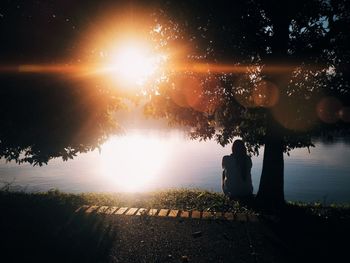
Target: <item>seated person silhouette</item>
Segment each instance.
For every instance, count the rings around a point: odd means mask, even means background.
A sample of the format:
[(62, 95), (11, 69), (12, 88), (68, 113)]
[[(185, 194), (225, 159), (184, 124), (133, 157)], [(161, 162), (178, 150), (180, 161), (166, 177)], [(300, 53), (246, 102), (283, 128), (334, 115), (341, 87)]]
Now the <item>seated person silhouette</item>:
[(247, 154), (247, 150), (242, 140), (235, 140), (232, 146), (232, 154), (224, 156), (222, 160), (222, 166), (223, 170), (222, 179), (222, 188), (225, 195), (232, 199), (244, 199), (252, 197), (253, 189), (252, 181), (251, 176), (251, 171), (252, 163), (251, 159)]

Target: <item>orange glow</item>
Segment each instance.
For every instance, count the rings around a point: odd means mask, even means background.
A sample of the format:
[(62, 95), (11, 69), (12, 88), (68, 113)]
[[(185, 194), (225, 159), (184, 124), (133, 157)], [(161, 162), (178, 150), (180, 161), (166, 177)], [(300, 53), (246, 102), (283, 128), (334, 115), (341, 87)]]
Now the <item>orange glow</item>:
[(254, 102), (255, 106), (266, 107), (270, 107), (275, 106), (279, 99), (279, 91), (276, 85), (269, 81), (264, 80), (259, 82), (253, 91), (252, 95)]
[(97, 69), (102, 67), (94, 64), (87, 64), (83, 65), (79, 64), (67, 64), (61, 63), (63, 64), (33, 64), (11, 65), (0, 65), (0, 73), (22, 73), (45, 74), (67, 74), (71, 76), (79, 74), (79, 75), (84, 74), (84, 75), (88, 74), (92, 74), (96, 72), (96, 68)]
[(184, 107), (191, 108), (197, 111), (211, 113), (215, 111), (219, 105), (219, 99), (217, 95), (213, 91), (219, 85), (219, 82), (213, 79), (211, 80), (206, 80), (196, 76), (184, 75), (179, 75), (181, 76), (176, 76), (172, 82), (170, 89), (170, 96), (173, 102), (179, 106)]
[[(82, 64), (64, 64), (64, 63), (56, 65), (48, 64), (37, 64), (13, 65), (0, 65), (0, 72), (13, 72), (52, 73), (58, 72), (67, 73), (80, 73), (93, 70), (96, 73), (106, 72), (107, 68), (108, 67), (99, 61), (99, 63), (93, 63), (81, 65)], [(187, 72), (191, 72), (200, 74), (213, 73), (223, 74), (227, 73), (240, 74), (247, 73), (248, 69), (257, 68), (257, 66), (241, 65), (216, 64), (200, 63), (192, 63), (190, 62), (185, 64), (171, 65), (171, 72), (176, 73)], [(142, 46), (136, 39), (133, 44), (125, 49), (126, 54), (122, 55), (122, 52), (118, 48), (111, 53), (115, 60), (114, 66), (120, 63), (116, 61), (118, 57), (118, 49), (122, 60), (130, 61), (141, 56), (140, 61), (136, 63), (136, 69), (140, 70), (141, 66), (139, 65), (144, 62), (149, 63), (148, 68), (145, 72), (151, 72), (150, 68), (154, 67), (154, 64), (160, 61), (164, 61), (168, 60), (169, 55), (150, 53), (150, 50), (147, 51), (147, 44), (145, 50)], [(275, 73), (289, 72), (297, 66), (276, 65), (274, 66), (264, 66), (264, 72)], [(110, 60), (108, 66), (113, 68), (113, 64)], [(131, 68), (132, 64), (128, 62), (127, 68)], [(127, 60), (128, 56), (131, 60)], [(166, 67), (170, 69), (170, 66)]]
[[(247, 73), (249, 69), (260, 68), (262, 66), (247, 65), (243, 64), (237, 65), (239, 64), (233, 64), (201, 63), (179, 63), (176, 65), (174, 65), (174, 71), (179, 72), (191, 72), (203, 74), (211, 72), (212, 73), (225, 74), (231, 73), (236, 74), (240, 74)], [(298, 65), (274, 64), (270, 65), (265, 65), (262, 70), (267, 73), (287, 73), (293, 71)], [(323, 68), (312, 67), (313, 70), (321, 69)]]
[[(257, 67), (265, 73), (281, 73), (290, 72), (299, 65), (275, 64), (259, 66), (245, 64), (213, 63), (188, 61), (187, 56), (194, 47), (193, 43), (184, 42), (178, 34), (186, 34), (167, 21), (161, 21), (161, 17), (156, 19), (149, 15), (153, 12), (149, 4), (137, 6), (122, 3), (117, 5), (112, 5), (108, 8), (98, 11), (96, 16), (83, 33), (81, 38), (76, 44), (78, 52), (70, 61), (79, 61), (79, 63), (62, 63), (57, 65), (37, 64), (19, 65), (0, 65), (0, 72), (31, 73), (45, 73), (87, 76), (100, 76), (118, 87), (143, 87), (150, 84), (159, 82), (160, 79), (165, 79), (170, 75), (179, 73), (190, 72), (200, 75), (209, 73), (220, 74), (244, 74)], [(202, 108), (198, 103), (193, 104), (193, 99), (190, 100), (192, 104)]]
[[(274, 117), (284, 128), (295, 131), (307, 131), (313, 128), (317, 123), (317, 117), (315, 109), (315, 102), (313, 101), (300, 100), (300, 101), (289, 102), (287, 101), (283, 101), (276, 106), (272, 108), (272, 113)], [(296, 103), (299, 103), (298, 107), (296, 107)]]
[(193, 76), (179, 76), (174, 79), (174, 81), (172, 84), (171, 91), (170, 95), (172, 99), (178, 106), (183, 107), (194, 107), (198, 102), (200, 98), (200, 96), (202, 92), (202, 87), (200, 82), (199, 79)]
[(278, 102), (280, 97), (280, 93), (278, 88), (275, 84), (270, 81), (264, 80), (259, 81), (252, 89), (250, 85), (246, 79), (242, 78), (236, 83), (239, 88), (235, 95), (236, 100), (243, 106), (251, 108), (252, 107), (265, 107), (269, 108), (275, 106)]
[(317, 114), (320, 120), (326, 123), (335, 123), (340, 119), (341, 115), (342, 105), (340, 101), (337, 98), (333, 97), (325, 97), (318, 103), (317, 108)]

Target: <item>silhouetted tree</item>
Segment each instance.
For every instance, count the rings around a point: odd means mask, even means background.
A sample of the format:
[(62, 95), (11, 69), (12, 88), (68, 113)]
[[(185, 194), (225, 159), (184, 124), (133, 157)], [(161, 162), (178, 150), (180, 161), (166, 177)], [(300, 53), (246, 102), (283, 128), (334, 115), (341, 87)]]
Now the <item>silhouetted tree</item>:
[(0, 157), (4, 158), (9, 161), (14, 160), (20, 163), (27, 162), (41, 165), (56, 157), (61, 157), (65, 160), (72, 158), (78, 153), (90, 151), (100, 146), (111, 134), (116, 133), (118, 127), (111, 113), (120, 105), (118, 99), (104, 93), (105, 91), (90, 85), (81, 80), (73, 81), (57, 77), (40, 75), (40, 77), (36, 76), (14, 76), (0, 77), (3, 88), (0, 89), (0, 113), (1, 117), (0, 128)]
[[(284, 202), (283, 183), (283, 153), (297, 147), (311, 147), (313, 136), (330, 136), (348, 132), (349, 122), (349, 38), (350, 6), (347, 0), (276, 1), (264, 0), (236, 1), (154, 1), (116, 1), (133, 7), (142, 3), (156, 24), (152, 32), (155, 47), (162, 52), (169, 52), (169, 63), (173, 68), (152, 97), (145, 110), (148, 115), (167, 118), (169, 122), (191, 127), (193, 138), (208, 139), (214, 137), (222, 145), (229, 144), (236, 135), (244, 139), (251, 153), (257, 153), (260, 146), (264, 145), (264, 162), (258, 195), (259, 199), (271, 204), (280, 204)], [(116, 90), (90, 81), (64, 76), (6, 74), (0, 72), (0, 157), (20, 162), (25, 161), (35, 164), (42, 164), (55, 157), (72, 158), (75, 154), (97, 148), (115, 129), (115, 122), (111, 113), (121, 105), (120, 96)], [(88, 26), (94, 23), (95, 14), (113, 5), (115, 1), (68, 1), (46, 2), (13, 0), (0, 2), (0, 65), (31, 63), (80, 63), (77, 40), (94, 41), (83, 37)]]
[(56, 157), (61, 157), (65, 160), (72, 158), (78, 153), (85, 152), (99, 147), (109, 136), (117, 131), (118, 127), (112, 113), (122, 105), (120, 95), (116, 89), (92, 78), (71, 75), (67, 73), (55, 74), (33, 74), (8, 71), (5, 69), (25, 64), (47, 64), (84, 65), (84, 51), (79, 49), (81, 41), (93, 41), (84, 37), (94, 15), (98, 14), (97, 8), (102, 7), (102, 3), (81, 1), (72, 2), (68, 1), (0, 1), (0, 115), (0, 157), (9, 161), (24, 162), (41, 165)]
[(222, 146), (232, 142), (234, 137), (239, 136), (246, 142), (251, 153), (258, 153), (259, 146), (264, 146), (263, 168), (257, 198), (263, 203), (269, 205), (279, 205), (284, 203), (284, 163), (283, 152), (287, 153), (294, 148), (313, 146), (312, 139), (316, 136), (331, 136), (348, 132), (350, 118), (349, 97), (349, 82), (350, 10), (349, 2), (344, 0), (334, 1), (330, 0), (294, 1), (250, 0), (246, 1), (166, 1), (158, 14), (163, 18), (156, 21), (164, 27), (154, 33), (156, 41), (163, 40), (161, 50), (181, 44), (187, 45), (182, 54), (188, 63), (188, 67), (182, 65), (180, 73), (175, 63), (172, 73), (146, 107), (145, 111), (148, 115), (165, 118), (170, 122), (192, 127), (192, 138), (205, 140), (214, 137)]

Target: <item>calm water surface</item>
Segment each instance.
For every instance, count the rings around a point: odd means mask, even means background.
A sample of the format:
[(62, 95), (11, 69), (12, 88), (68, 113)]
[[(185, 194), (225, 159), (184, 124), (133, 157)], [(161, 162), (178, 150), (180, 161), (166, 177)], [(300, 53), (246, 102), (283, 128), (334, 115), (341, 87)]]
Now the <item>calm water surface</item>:
[[(138, 192), (169, 188), (189, 187), (194, 188), (201, 188), (221, 192), (221, 160), (222, 156), (230, 153), (230, 146), (224, 147), (219, 146), (213, 141), (201, 142), (188, 140), (180, 131), (161, 132), (152, 130), (136, 130), (128, 132), (126, 136), (112, 137), (102, 148), (101, 152), (97, 151), (81, 154), (73, 160), (64, 162), (60, 159), (52, 160), (47, 166), (39, 167), (32, 167), (27, 164), (18, 165), (0, 160), (0, 181), (5, 182), (10, 182), (14, 185), (31, 192), (48, 190), (54, 188), (64, 191), (77, 193), (90, 191), (99, 192), (117, 192), (121, 191)], [(308, 153), (307, 149), (297, 149), (291, 152), (290, 156), (285, 155), (285, 192), (287, 200), (320, 201), (328, 203), (335, 202), (341, 203), (350, 202), (350, 146), (341, 142), (328, 145), (320, 143)], [(258, 188), (262, 166), (262, 155), (253, 158), (252, 178), (253, 177), (254, 193)]]

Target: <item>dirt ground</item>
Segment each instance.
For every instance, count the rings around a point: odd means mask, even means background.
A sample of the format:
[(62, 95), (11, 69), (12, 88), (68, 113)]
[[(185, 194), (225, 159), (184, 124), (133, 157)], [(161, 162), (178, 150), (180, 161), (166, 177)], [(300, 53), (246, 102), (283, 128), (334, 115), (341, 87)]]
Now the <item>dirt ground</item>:
[(136, 216), (74, 213), (75, 207), (68, 207), (54, 199), (30, 200), (26, 197), (22, 199), (10, 195), (5, 198), (0, 199), (0, 262), (168, 262), (274, 262), (341, 262), (347, 257), (348, 245), (347, 239), (350, 235), (350, 220), (346, 218), (335, 217), (328, 219), (291, 210), (275, 220), (260, 216), (260, 222), (245, 222), (222, 220), (178, 218), (166, 218), (154, 216)]
[(111, 262), (253, 262), (285, 262), (284, 255), (281, 254), (281, 249), (276, 249), (275, 245), (271, 243), (272, 236), (263, 226), (258, 223), (254, 223), (231, 221), (165, 218), (153, 217), (120, 216), (106, 219), (113, 225), (116, 236), (116, 238), (108, 259)]

